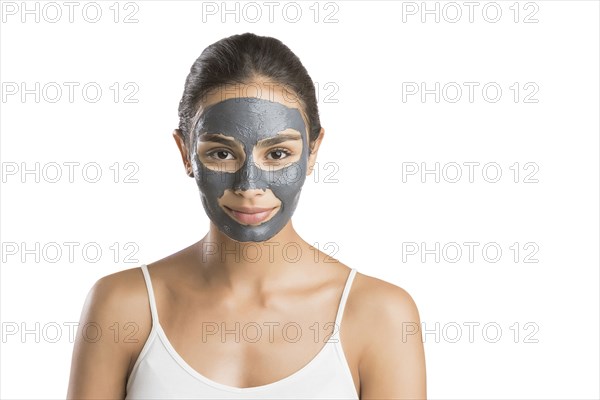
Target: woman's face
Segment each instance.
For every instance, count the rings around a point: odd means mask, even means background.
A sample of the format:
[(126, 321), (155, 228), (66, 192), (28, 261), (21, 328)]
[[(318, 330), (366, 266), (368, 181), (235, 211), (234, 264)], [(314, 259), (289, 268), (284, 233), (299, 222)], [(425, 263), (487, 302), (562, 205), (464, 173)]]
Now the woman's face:
[(190, 146), (191, 166), (201, 195), (202, 203), (209, 218), (228, 237), (241, 242), (260, 242), (268, 240), (278, 233), (289, 221), (297, 205), (302, 187), (314, 161), (314, 155), (309, 158), (308, 133), (308, 124), (294, 95), (282, 88), (258, 82), (247, 85), (230, 86), (211, 93), (202, 103), (191, 131)]

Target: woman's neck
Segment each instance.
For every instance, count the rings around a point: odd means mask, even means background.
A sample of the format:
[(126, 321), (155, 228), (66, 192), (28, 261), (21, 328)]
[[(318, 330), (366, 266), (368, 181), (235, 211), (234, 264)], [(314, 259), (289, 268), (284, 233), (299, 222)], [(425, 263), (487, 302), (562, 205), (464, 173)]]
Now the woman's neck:
[(197, 245), (198, 264), (202, 266), (203, 274), (211, 284), (228, 287), (234, 291), (243, 290), (251, 290), (262, 291), (279, 286), (296, 278), (300, 269), (311, 264), (310, 260), (314, 258), (314, 249), (301, 239), (294, 229), (290, 221), (279, 233), (267, 241), (263, 242), (238, 242), (224, 235), (212, 222), (208, 233)]

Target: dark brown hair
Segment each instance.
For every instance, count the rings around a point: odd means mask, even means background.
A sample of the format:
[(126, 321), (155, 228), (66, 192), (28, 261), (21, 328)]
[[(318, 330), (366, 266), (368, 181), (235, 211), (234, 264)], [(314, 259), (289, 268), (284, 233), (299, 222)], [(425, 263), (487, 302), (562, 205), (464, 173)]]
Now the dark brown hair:
[(265, 77), (272, 83), (284, 86), (287, 91), (292, 91), (309, 121), (309, 143), (317, 139), (321, 128), (314, 84), (300, 60), (288, 47), (279, 40), (271, 37), (261, 36), (250, 33), (244, 33), (222, 39), (208, 46), (194, 62), (186, 79), (183, 95), (179, 104), (179, 129), (186, 143), (189, 143), (191, 126), (199, 107), (199, 103), (213, 90), (225, 85), (235, 83), (239, 84), (248, 83), (257, 77)]

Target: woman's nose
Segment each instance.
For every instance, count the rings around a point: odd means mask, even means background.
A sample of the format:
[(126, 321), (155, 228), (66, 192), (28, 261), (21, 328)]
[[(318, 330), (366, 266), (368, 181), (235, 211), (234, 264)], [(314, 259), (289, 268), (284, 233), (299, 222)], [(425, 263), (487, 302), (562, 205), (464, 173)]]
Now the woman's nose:
[(250, 199), (255, 197), (264, 195), (265, 194), (265, 190), (261, 189), (249, 189), (245, 190), (241, 189), (234, 189), (235, 194), (245, 198)]
[[(251, 160), (247, 160), (239, 170), (235, 172), (235, 177), (232, 189), (237, 194), (241, 194), (244, 192), (258, 192), (263, 193), (267, 186), (262, 178), (263, 171), (254, 164)], [(256, 194), (247, 193), (248, 196)]]

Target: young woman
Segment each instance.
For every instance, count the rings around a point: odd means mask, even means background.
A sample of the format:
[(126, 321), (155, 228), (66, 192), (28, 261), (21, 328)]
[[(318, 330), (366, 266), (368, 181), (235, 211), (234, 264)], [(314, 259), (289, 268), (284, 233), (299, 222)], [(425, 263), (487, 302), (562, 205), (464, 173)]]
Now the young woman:
[[(198, 242), (159, 261), (103, 277), (92, 288), (84, 305), (74, 350), (67, 398), (140, 399), (226, 398), (421, 399), (426, 397), (425, 361), (417, 307), (408, 293), (399, 287), (360, 273), (318, 251), (297, 235), (291, 221), (305, 179), (312, 171), (325, 130), (320, 125), (313, 82), (297, 56), (278, 40), (248, 33), (225, 38), (206, 48), (192, 66), (179, 107), (180, 124), (173, 134), (188, 175), (196, 180), (202, 204), (211, 222), (208, 233)], [(184, 207), (199, 207), (186, 199)]]

